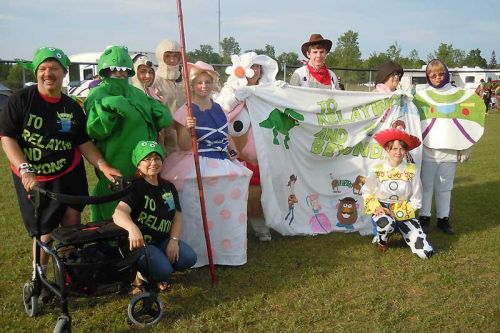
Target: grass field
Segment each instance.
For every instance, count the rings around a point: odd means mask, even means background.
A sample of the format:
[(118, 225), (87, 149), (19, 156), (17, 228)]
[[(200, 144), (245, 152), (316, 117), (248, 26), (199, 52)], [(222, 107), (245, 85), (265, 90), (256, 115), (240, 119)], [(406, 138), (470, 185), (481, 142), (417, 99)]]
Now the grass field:
[[(208, 267), (174, 275), (172, 291), (162, 296), (167, 312), (157, 325), (144, 331), (153, 332), (500, 332), (499, 317), (499, 260), (500, 228), (498, 212), (500, 181), (500, 111), (487, 115), (485, 135), (475, 147), (470, 161), (458, 167), (453, 194), (451, 218), (457, 234), (449, 237), (437, 231), (434, 221), (429, 237), (439, 252), (431, 260), (421, 260), (401, 243), (397, 243), (386, 253), (377, 252), (369, 237), (362, 237), (356, 234), (332, 234), (314, 237), (283, 237), (275, 233), (271, 243), (260, 243), (249, 232), (248, 263), (241, 267), (216, 267), (219, 283), (211, 287)], [(52, 332), (59, 310), (48, 305), (37, 318), (27, 318), (21, 300), (22, 285), (30, 278), (31, 266), (30, 241), (22, 224), (6, 159), (2, 154), (0, 161), (1, 214), (0, 219), (0, 332)], [(129, 331), (126, 312), (130, 297), (126, 295), (72, 299), (70, 305), (74, 332), (118, 332)]]

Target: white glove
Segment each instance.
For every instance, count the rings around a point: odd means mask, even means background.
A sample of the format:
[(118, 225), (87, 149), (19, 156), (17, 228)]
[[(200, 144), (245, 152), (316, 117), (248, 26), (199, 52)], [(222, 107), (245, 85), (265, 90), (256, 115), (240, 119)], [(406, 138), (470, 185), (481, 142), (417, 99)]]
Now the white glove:
[(471, 153), (471, 148), (467, 148), (469, 149), (462, 150), (458, 150), (457, 153), (457, 161), (461, 163), (468, 161), (470, 157)]
[(284, 87), (287, 83), (284, 81), (280, 80), (276, 80), (275, 82), (274, 80), (274, 85), (279, 88), (280, 88)]
[(241, 101), (239, 102), (245, 101), (248, 97), (252, 95), (252, 90), (250, 87), (246, 86), (241, 86), (243, 87), (238, 87), (235, 92), (235, 96), (236, 100)]

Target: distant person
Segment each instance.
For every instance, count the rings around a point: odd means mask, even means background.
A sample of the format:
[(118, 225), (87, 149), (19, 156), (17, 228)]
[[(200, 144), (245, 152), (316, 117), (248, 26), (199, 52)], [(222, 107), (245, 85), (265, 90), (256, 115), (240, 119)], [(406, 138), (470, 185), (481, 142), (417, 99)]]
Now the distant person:
[(399, 64), (389, 61), (379, 67), (376, 75), (375, 82), (376, 86), (375, 87), (377, 92), (389, 93), (397, 90), (401, 79), (404, 73), (403, 68)]
[[(35, 52), (32, 62), (24, 65), (33, 71), (37, 80), (37, 84), (19, 90), (10, 97), (5, 108), (0, 114), (0, 135), (2, 147), (9, 161), (22, 218), (30, 237), (41, 236), (42, 242), (49, 242), (50, 232), (60, 225), (65, 226), (79, 224), (84, 205), (74, 204), (62, 204), (58, 201), (43, 198), (38, 216), (40, 227), (38, 228), (33, 203), (28, 197), (28, 193), (36, 186), (51, 191), (72, 195), (88, 196), (88, 184), (82, 154), (108, 181), (113, 180), (113, 176), (120, 176), (121, 172), (109, 166), (88, 136), (85, 130), (86, 116), (79, 104), (62, 92), (62, 82), (68, 71), (70, 60), (62, 50), (52, 47), (41, 47)], [(43, 250), (41, 256), (42, 269), (46, 270), (49, 257)]]
[(486, 106), (486, 113), (489, 110), (492, 98), (492, 81), (491, 77), (489, 77), (484, 85), (483, 90), (483, 100)]
[[(167, 107), (144, 94), (141, 90), (129, 84), (128, 78), (136, 74), (127, 48), (123, 46), (110, 46), (102, 53), (98, 61), (98, 67), (99, 75), (103, 78), (99, 86), (91, 90), (84, 104), (87, 115), (87, 133), (92, 138), (107, 160), (121, 170), (125, 179), (129, 180), (133, 178), (137, 169), (130, 161), (130, 157), (137, 143), (142, 140), (148, 141), (157, 140), (160, 129), (172, 125), (172, 117)], [(110, 220), (118, 201), (105, 203), (91, 206), (91, 221)], [(93, 195), (103, 195), (111, 193), (109, 186), (109, 181), (98, 172), (98, 181), (93, 190)]]
[[(164, 105), (167, 105), (172, 115), (186, 102), (185, 89), (185, 85), (181, 73), (180, 62), (181, 64), (181, 49), (178, 42), (164, 38), (157, 46), (156, 51), (156, 56), (158, 63), (158, 67), (153, 87)], [(177, 149), (177, 138), (175, 129), (171, 128), (165, 128), (160, 133), (159, 142), (165, 150), (167, 154)]]
[(99, 75), (95, 75), (93, 78), (93, 80), (89, 83), (88, 88), (90, 89), (94, 88), (98, 86), (102, 80), (102, 79)]
[(332, 40), (324, 39), (321, 34), (312, 34), (308, 42), (304, 43), (301, 48), (302, 53), (308, 60), (306, 65), (294, 71), (290, 80), (290, 85), (313, 88), (317, 88), (330, 89), (334, 90), (339, 88), (337, 77), (334, 72), (328, 69), (325, 63), (326, 58), (332, 47)]
[(340, 75), (338, 78), (338, 82), (339, 90), (345, 90), (345, 87), (341, 80), (341, 79)]

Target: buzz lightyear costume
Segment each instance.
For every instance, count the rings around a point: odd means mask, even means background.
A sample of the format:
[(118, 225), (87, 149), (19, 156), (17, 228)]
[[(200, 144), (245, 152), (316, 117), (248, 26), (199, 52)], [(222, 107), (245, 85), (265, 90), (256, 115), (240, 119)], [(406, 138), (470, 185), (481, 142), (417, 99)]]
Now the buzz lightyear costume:
[(465, 162), (469, 157), (471, 147), (483, 136), (484, 128), (485, 106), (481, 98), (475, 94), (473, 90), (465, 90), (454, 87), (449, 82), (449, 72), (445, 65), (445, 78), (440, 86), (432, 86), (428, 78), (429, 86), (416, 92), (414, 103), (419, 110), (422, 128), (423, 148), (421, 177), (423, 186), (423, 199), (420, 214), (420, 222), (426, 227), (430, 222), (433, 194), (435, 198), (436, 214), (438, 222), (438, 227), (448, 234), (454, 233), (449, 221), (451, 195), (457, 162)]
[[(93, 89), (84, 103), (84, 107), (88, 115), (87, 124), (87, 131), (90, 137), (94, 139), (96, 145), (100, 150), (108, 163), (121, 171), (125, 179), (132, 179), (136, 171), (136, 167), (130, 162), (130, 156), (138, 141), (156, 141), (160, 129), (172, 125), (172, 117), (168, 108), (148, 96), (141, 90), (129, 84), (128, 79), (114, 78), (109, 75), (114, 71), (128, 71), (128, 78), (134, 75), (133, 63), (126, 47), (118, 46), (112, 46), (105, 50), (98, 62), (98, 71), (103, 79), (99, 86)], [(110, 219), (118, 202), (117, 201), (104, 204), (91, 206), (91, 220), (96, 221), (106, 219)], [(110, 193), (108, 186), (110, 182), (102, 173), (98, 172), (98, 181), (93, 191), (93, 195), (102, 195)]]

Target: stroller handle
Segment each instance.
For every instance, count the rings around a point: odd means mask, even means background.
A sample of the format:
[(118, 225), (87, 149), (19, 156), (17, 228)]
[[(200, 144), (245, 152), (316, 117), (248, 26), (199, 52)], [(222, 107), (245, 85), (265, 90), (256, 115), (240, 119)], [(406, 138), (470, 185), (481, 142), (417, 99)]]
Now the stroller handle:
[(122, 189), (119, 191), (109, 194), (101, 196), (85, 196), (71, 195), (53, 192), (48, 190), (44, 189), (37, 185), (32, 188), (32, 193), (34, 193), (36, 198), (37, 193), (46, 197), (52, 200), (57, 201), (64, 204), (75, 204), (79, 205), (98, 204), (114, 201), (121, 198), (130, 193), (131, 189), (131, 182), (125, 181), (121, 179), (115, 179), (115, 185), (118, 184)]

